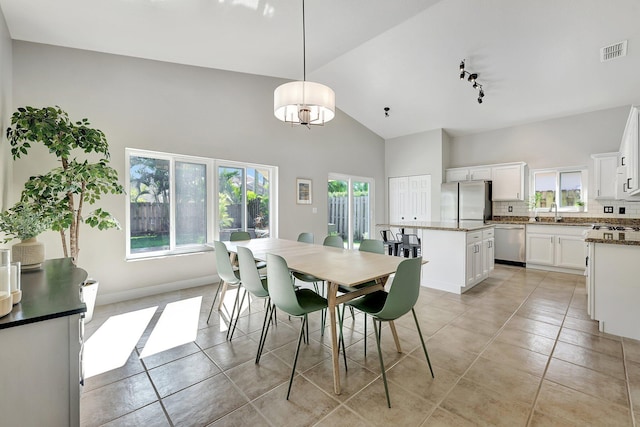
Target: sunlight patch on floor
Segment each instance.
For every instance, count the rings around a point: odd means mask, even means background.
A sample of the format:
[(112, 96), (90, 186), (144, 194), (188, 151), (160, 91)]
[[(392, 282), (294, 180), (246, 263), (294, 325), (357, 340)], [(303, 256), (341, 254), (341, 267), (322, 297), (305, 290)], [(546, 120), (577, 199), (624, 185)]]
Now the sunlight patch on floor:
[(87, 378), (124, 366), (157, 309), (158, 306), (113, 316), (106, 320), (94, 334), (85, 342), (83, 363), (85, 376)]
[(202, 296), (196, 297), (167, 304), (163, 311), (144, 348), (140, 356), (141, 359), (184, 344), (195, 341), (197, 334), (199, 317), (202, 300)]

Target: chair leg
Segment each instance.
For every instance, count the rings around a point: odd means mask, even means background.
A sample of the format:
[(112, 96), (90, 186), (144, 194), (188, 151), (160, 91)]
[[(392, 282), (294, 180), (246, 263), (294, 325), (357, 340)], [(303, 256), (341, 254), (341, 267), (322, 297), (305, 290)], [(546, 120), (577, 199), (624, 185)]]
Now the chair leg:
[(431, 374), (432, 378), (434, 378), (434, 375), (431, 363), (430, 362), (430, 358), (429, 358), (425, 343), (421, 332), (416, 314), (414, 308), (412, 308), (412, 312), (417, 329), (421, 340), (422, 345)]
[(366, 359), (367, 349), (367, 314), (363, 312), (364, 318), (364, 356)]
[(272, 317), (275, 309), (272, 306), (270, 299), (267, 299), (268, 303), (265, 313), (259, 345), (255, 361), (256, 364), (259, 363), (264, 346), (266, 339), (269, 326)]
[(376, 320), (373, 318), (373, 322), (376, 339), (379, 358), (381, 369), (386, 396), (389, 408), (391, 408), (390, 399), (387, 382), (385, 369), (384, 366), (383, 358), (380, 345), (381, 337), (381, 323), (380, 321), (379, 330), (376, 324)]
[[(226, 338), (228, 341), (230, 331), (231, 331), (235, 313), (236, 311), (236, 307), (238, 306), (239, 300), (240, 291), (240, 287), (238, 287), (232, 310), (229, 321), (229, 326), (227, 331)], [(239, 310), (238, 308), (238, 312), (239, 314)]]
[[(233, 327), (231, 330), (231, 334), (229, 338), (228, 337), (229, 341), (231, 341), (233, 337), (241, 312), (241, 309), (244, 303), (244, 301), (248, 293), (248, 292), (245, 288), (244, 291), (242, 299), (238, 307), (238, 312), (236, 318), (234, 323), (233, 321)], [(238, 292), (240, 292), (240, 288), (238, 288)], [(249, 305), (250, 307), (250, 302)]]
[(214, 299), (212, 303), (209, 315), (207, 319), (207, 323), (208, 325), (213, 309), (214, 305), (220, 291), (220, 289), (222, 285), (222, 279), (218, 284), (218, 286), (216, 292), (214, 296)]
[(307, 315), (305, 314), (302, 322), (296, 351), (293, 366), (289, 383), (287, 395), (286, 400), (289, 400), (290, 392), (294, 376), (298, 358), (299, 354), (300, 345), (304, 334), (305, 326), (307, 322)]

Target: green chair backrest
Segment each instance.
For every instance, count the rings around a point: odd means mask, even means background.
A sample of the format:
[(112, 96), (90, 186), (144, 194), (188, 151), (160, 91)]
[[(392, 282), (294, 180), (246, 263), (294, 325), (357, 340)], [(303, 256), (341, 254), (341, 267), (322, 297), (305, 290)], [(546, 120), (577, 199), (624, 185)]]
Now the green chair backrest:
[(329, 246), (339, 248), (344, 248), (344, 242), (341, 236), (337, 235), (331, 235), (324, 238), (323, 245), (325, 246)]
[(297, 239), (298, 242), (301, 242), (313, 244), (314, 242), (314, 237), (313, 233), (307, 232), (302, 232), (304, 233), (300, 233)]
[(226, 245), (220, 241), (214, 241), (214, 245), (217, 268), (218, 274), (222, 280), (228, 284), (234, 285), (239, 283), (240, 281), (236, 276), (234, 272)]
[(249, 248), (238, 246), (237, 251), (239, 265), (240, 275), (242, 279), (242, 284), (244, 288), (257, 297), (265, 297), (269, 295), (266, 287), (267, 279), (261, 279), (258, 271), (252, 251)]
[(251, 237), (249, 232), (243, 231), (235, 231), (230, 234), (230, 241), (238, 241), (251, 240)]
[(280, 256), (273, 254), (267, 254), (267, 278), (269, 285), (269, 293), (272, 301), (277, 307), (290, 315), (300, 316), (306, 313), (299, 304), (292, 279), (286, 261)]
[(400, 263), (394, 277), (385, 303), (380, 312), (371, 314), (376, 317), (383, 320), (395, 320), (410, 311), (417, 301), (419, 295), (420, 285), (420, 277), (422, 261), (422, 257), (408, 258)]
[(363, 239), (360, 244), (359, 249), (360, 251), (376, 253), (380, 254), (384, 254), (384, 245), (381, 240), (371, 239)]

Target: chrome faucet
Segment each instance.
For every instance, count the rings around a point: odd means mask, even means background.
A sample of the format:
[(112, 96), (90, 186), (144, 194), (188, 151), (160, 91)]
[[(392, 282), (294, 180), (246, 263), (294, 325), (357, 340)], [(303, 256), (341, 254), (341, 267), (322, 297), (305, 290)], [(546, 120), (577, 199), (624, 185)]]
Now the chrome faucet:
[(553, 211), (554, 213), (554, 221), (556, 222), (560, 222), (562, 219), (563, 218), (558, 215), (557, 205), (554, 201), (551, 205), (549, 212)]

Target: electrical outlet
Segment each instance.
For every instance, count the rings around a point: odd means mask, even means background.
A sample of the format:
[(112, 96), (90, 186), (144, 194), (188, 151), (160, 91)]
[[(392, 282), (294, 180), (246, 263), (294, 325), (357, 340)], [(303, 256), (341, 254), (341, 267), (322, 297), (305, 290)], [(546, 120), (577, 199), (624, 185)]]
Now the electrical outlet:
[(604, 206), (604, 213), (613, 213), (613, 206)]
[(626, 208), (624, 207), (619, 207), (619, 214), (625, 214), (626, 212)]
[(513, 212), (513, 206), (508, 206), (508, 212), (511, 212), (509, 213)]

